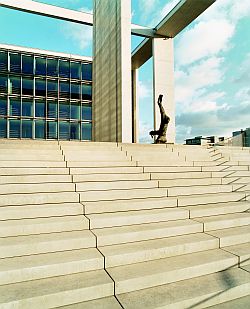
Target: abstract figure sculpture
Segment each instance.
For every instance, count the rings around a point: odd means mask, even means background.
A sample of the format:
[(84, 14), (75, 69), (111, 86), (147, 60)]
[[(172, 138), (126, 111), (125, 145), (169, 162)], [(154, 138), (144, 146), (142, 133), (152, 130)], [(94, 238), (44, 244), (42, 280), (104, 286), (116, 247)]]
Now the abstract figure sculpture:
[(165, 143), (167, 142), (166, 135), (168, 124), (170, 120), (170, 119), (166, 114), (162, 104), (162, 101), (163, 95), (159, 95), (158, 100), (158, 102), (157, 102), (160, 109), (161, 117), (161, 121), (159, 130), (154, 130), (149, 133), (153, 139), (153, 136), (158, 135), (157, 139), (155, 140), (155, 144), (160, 144)]

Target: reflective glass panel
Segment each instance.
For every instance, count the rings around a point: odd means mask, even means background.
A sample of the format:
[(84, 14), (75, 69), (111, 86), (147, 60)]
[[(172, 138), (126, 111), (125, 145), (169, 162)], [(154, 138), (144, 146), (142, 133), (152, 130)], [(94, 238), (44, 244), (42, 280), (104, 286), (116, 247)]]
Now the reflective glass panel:
[(82, 140), (91, 140), (92, 138), (92, 124), (90, 123), (82, 123)]
[(59, 97), (62, 98), (69, 98), (70, 96), (70, 86), (69, 82), (61, 81), (60, 80), (59, 87)]
[(57, 80), (47, 80), (47, 96), (50, 97), (58, 97), (58, 84)]
[(71, 113), (70, 118), (73, 119), (79, 119), (80, 121), (80, 106), (81, 106), (79, 102), (71, 102), (71, 111), (70, 111)]
[(10, 76), (9, 93), (10, 94), (21, 94), (21, 78), (17, 76)]
[(3, 138), (7, 138), (7, 120), (5, 119), (0, 119), (0, 137)]
[(72, 79), (80, 79), (81, 77), (81, 63), (79, 62), (71, 62), (70, 66), (71, 76)]
[(54, 101), (47, 101), (47, 117), (50, 118), (57, 118), (58, 112), (57, 114), (58, 108), (58, 102), (53, 100)]
[(45, 121), (41, 120), (37, 120), (36, 122), (35, 120), (35, 138), (41, 139), (45, 139), (46, 137), (45, 130), (46, 126), (45, 125)]
[(35, 103), (35, 117), (45, 117), (46, 113), (46, 104), (45, 100), (36, 100)]
[(74, 122), (72, 123), (70, 123), (70, 139), (75, 140), (79, 140), (80, 138), (80, 123)]
[(33, 74), (34, 68), (34, 60), (33, 56), (23, 55), (22, 58), (22, 73), (27, 74)]
[(34, 84), (34, 80), (31, 78), (27, 78), (23, 77), (22, 80), (22, 94), (24, 95), (28, 95), (33, 96), (34, 90), (33, 88)]
[(33, 117), (33, 100), (31, 100), (23, 99), (22, 102), (22, 116), (31, 117)]
[(70, 72), (70, 65), (69, 61), (59, 60), (59, 76), (62, 77), (69, 78)]
[(82, 120), (92, 120), (92, 106), (87, 104), (83, 104), (82, 107)]
[(20, 138), (21, 134), (20, 136), (21, 131), (20, 127), (21, 123), (20, 119), (16, 120), (14, 119), (10, 119), (9, 122), (9, 138)]
[(36, 57), (35, 60), (35, 74), (37, 75), (41, 75), (46, 76), (46, 58)]
[(6, 74), (6, 76), (4, 75), (0, 75), (0, 92), (3, 93), (7, 93), (8, 89), (8, 78)]
[(91, 81), (92, 79), (92, 64), (90, 63), (84, 63), (86, 64), (82, 64), (82, 79), (84, 80)]
[(59, 122), (59, 139), (68, 140), (69, 140), (70, 136), (70, 123), (68, 122)]
[(92, 86), (88, 84), (82, 84), (82, 99), (85, 100), (91, 100), (92, 98)]
[(10, 98), (10, 116), (20, 116), (21, 114), (21, 103), (20, 99), (14, 99)]
[(7, 52), (3, 51), (0, 51), (0, 71), (7, 71), (8, 69), (8, 56)]
[(53, 121), (49, 121), (48, 123), (47, 121), (47, 138), (50, 139), (57, 139), (57, 122)]
[(68, 119), (70, 118), (70, 106), (69, 101), (60, 101), (59, 104), (59, 118)]
[(22, 138), (32, 138), (32, 131), (33, 121), (31, 120), (22, 120)]
[(14, 53), (10, 53), (10, 72), (17, 73), (21, 73), (21, 55), (19, 54)]
[(46, 96), (46, 80), (44, 79), (35, 79), (35, 95), (38, 96)]
[(58, 75), (58, 60), (56, 59), (47, 59), (47, 75), (49, 76), (53, 76), (57, 77)]
[(0, 97), (0, 116), (7, 116), (7, 97)]
[(71, 83), (71, 99), (80, 99), (80, 83)]

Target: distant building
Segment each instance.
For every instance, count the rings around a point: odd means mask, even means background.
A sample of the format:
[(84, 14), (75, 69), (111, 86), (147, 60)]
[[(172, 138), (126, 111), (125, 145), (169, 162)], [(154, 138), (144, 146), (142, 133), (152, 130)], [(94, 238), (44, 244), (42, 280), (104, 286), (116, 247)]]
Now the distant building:
[(250, 147), (250, 128), (246, 128), (245, 130), (235, 131), (232, 134), (232, 146), (249, 147)]
[(225, 141), (224, 140), (224, 137), (211, 136), (207, 137), (198, 136), (193, 138), (187, 139), (186, 140), (186, 145), (201, 145), (214, 144)]

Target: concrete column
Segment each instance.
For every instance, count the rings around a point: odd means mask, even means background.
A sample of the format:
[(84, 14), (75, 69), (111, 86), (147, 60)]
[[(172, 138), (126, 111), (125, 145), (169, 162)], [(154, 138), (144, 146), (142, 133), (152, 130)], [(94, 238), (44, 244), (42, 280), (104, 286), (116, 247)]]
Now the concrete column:
[(136, 69), (132, 70), (132, 142), (134, 143), (138, 143), (139, 141), (139, 109), (138, 90), (138, 71), (139, 70)]
[(93, 62), (93, 137), (94, 141), (132, 142), (132, 105), (131, 82), (131, 0), (94, 0), (94, 13)]
[(155, 38), (152, 43), (153, 65), (153, 88), (154, 110), (154, 124), (156, 131), (160, 125), (160, 114), (158, 105), (157, 101), (159, 94), (163, 94), (163, 105), (167, 115), (170, 117), (170, 122), (168, 126), (167, 137), (167, 143), (174, 143), (176, 134), (175, 127), (175, 113), (174, 90), (174, 61), (173, 44), (173, 40), (169, 39)]

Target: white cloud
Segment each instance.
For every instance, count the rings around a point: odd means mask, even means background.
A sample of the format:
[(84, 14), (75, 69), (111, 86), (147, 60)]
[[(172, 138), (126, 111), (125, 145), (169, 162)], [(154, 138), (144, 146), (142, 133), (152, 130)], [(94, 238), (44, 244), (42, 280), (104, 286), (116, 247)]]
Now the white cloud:
[(82, 50), (84, 50), (92, 46), (92, 27), (78, 24), (72, 23), (68, 24), (66, 24), (63, 28), (63, 32), (66, 38), (70, 40), (78, 47)]
[(138, 90), (139, 100), (142, 99), (148, 98), (151, 97), (152, 93), (152, 86), (148, 85), (148, 83), (146, 82), (139, 81), (138, 84)]
[(139, 134), (140, 138), (139, 139), (140, 143), (152, 143), (153, 141), (154, 140), (150, 137), (149, 133), (152, 129), (153, 131), (152, 125), (149, 124), (151, 123), (145, 122), (139, 122)]

